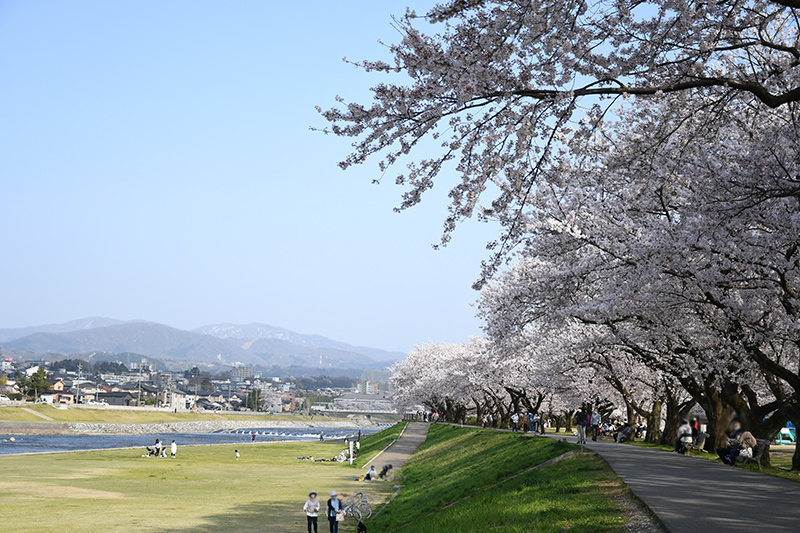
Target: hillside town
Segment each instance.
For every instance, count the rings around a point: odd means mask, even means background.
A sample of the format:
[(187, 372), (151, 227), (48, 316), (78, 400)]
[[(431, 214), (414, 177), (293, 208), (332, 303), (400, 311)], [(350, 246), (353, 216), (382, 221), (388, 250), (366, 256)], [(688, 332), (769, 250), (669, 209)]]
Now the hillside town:
[(342, 378), (325, 380), (264, 376), (254, 371), (253, 367), (241, 365), (219, 374), (212, 374), (195, 366), (184, 371), (159, 370), (157, 365), (144, 359), (140, 362), (129, 363), (129, 367), (121, 362), (100, 362), (93, 365), (85, 361), (68, 359), (59, 361), (16, 361), (10, 357), (3, 357), (0, 368), (0, 402), (29, 401), (67, 407), (71, 405), (142, 407), (165, 409), (177, 412), (202, 410), (211, 411), (255, 411), (269, 413), (311, 413), (320, 412), (360, 413), (395, 413), (386, 388), (387, 383), (375, 381), (364, 376), (360, 379)]

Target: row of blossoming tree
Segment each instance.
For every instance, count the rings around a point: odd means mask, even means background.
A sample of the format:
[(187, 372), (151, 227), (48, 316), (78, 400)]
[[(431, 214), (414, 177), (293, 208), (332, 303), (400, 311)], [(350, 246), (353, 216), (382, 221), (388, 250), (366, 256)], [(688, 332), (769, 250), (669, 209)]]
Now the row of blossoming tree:
[[(418, 347), (396, 370), (399, 403), (420, 402), (447, 412), (492, 410), (504, 416), (511, 410), (546, 406), (557, 413), (584, 401), (623, 404), (630, 419), (638, 415), (649, 421), (649, 439), (671, 439), (677, 421), (697, 404), (709, 422), (710, 448), (721, 443), (732, 412), (758, 437), (770, 438), (789, 420), (800, 426), (800, 95), (800, 0), (600, 0), (449, 0), (420, 16), (411, 11), (395, 21), (402, 40), (389, 48), (393, 61), (364, 61), (357, 64), (388, 79), (374, 87), (371, 105), (344, 102), (322, 113), (334, 134), (355, 138), (354, 152), (340, 164), (344, 168), (376, 158), (381, 175), (400, 165), (395, 181), (405, 189), (400, 209), (416, 205), (436, 183), (450, 188), (451, 205), (444, 226), (443, 244), (463, 219), (474, 217), (498, 224), (499, 232), (476, 286), (487, 339), (454, 346), (430, 344)], [(800, 469), (800, 448), (793, 457), (793, 469)]]

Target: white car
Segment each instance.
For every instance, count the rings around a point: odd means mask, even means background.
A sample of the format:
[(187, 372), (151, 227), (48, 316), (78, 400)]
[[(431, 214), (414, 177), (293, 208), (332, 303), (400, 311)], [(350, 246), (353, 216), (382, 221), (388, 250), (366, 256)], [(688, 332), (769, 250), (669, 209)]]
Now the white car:
[(107, 406), (108, 404), (105, 400), (101, 400), (97, 401), (95, 400), (91, 400), (85, 403), (88, 405), (101, 406)]
[(0, 394), (0, 404), (7, 403), (11, 403), (11, 402), (10, 398), (6, 395), (4, 394)]

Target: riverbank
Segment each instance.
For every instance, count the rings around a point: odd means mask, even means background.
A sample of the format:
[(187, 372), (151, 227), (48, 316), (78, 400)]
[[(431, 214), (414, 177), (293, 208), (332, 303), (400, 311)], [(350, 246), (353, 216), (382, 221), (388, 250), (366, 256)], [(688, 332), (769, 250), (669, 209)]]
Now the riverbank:
[(235, 421), (231, 420), (204, 420), (200, 421), (135, 424), (101, 423), (15, 422), (0, 421), (0, 434), (17, 435), (37, 435), (52, 434), (57, 435), (80, 434), (100, 434), (145, 435), (172, 433), (210, 433), (263, 427), (292, 429), (311, 428), (323, 428), (350, 429), (375, 428), (376, 424), (368, 420), (358, 420), (336, 421), (324, 418), (320, 418), (312, 421), (248, 420)]
[(151, 408), (71, 406), (65, 409), (43, 404), (0, 406), (0, 434), (56, 434), (145, 434), (179, 432), (190, 433), (202, 433), (266, 427), (281, 428), (311, 428), (324, 427), (354, 429), (373, 427), (382, 420), (369, 420), (353, 417), (309, 416), (292, 413), (269, 414), (263, 413), (224, 411), (187, 411), (155, 410)]
[(553, 533), (567, 531), (578, 533), (628, 533), (632, 531), (644, 533), (664, 533), (662, 529), (631, 494), (621, 480), (600, 457), (592, 454), (582, 455), (578, 447), (554, 439), (528, 438), (519, 434), (494, 432), (435, 424), (430, 427), (427, 439), (395, 478), (395, 486), (402, 485), (385, 508), (376, 510), (373, 520), (367, 524), (369, 530), (415, 533), (492, 531)]
[[(12, 510), (15, 517), (35, 517), (16, 520), (5, 529), (21, 533), (35, 533), (65, 528), (82, 531), (98, 524), (110, 531), (123, 531), (187, 533), (229, 531), (244, 533), (271, 531), (306, 531), (306, 517), (301, 508), (312, 488), (325, 498), (333, 490), (348, 496), (360, 490), (367, 490), (373, 503), (379, 505), (392, 490), (391, 484), (370, 484), (350, 479), (360, 472), (341, 463), (298, 461), (298, 457), (333, 457), (341, 451), (343, 442), (260, 442), (254, 444), (203, 446), (178, 445), (177, 459), (141, 457), (142, 451), (129, 449), (61, 454), (46, 454), (0, 457), (0, 467), (4, 472), (0, 485), (0, 507)], [(354, 523), (350, 522), (339, 531), (354, 531)], [(327, 529), (327, 520), (319, 524)], [(234, 450), (241, 452), (238, 460)]]

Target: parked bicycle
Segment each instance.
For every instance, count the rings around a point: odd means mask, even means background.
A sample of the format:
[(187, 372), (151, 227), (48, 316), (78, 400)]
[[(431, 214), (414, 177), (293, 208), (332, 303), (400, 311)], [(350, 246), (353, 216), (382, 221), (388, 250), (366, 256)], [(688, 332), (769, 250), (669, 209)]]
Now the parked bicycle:
[(372, 509), (367, 496), (368, 495), (358, 492), (346, 500), (343, 510), (346, 516), (352, 516), (357, 521), (362, 521), (368, 519), (372, 513)]

